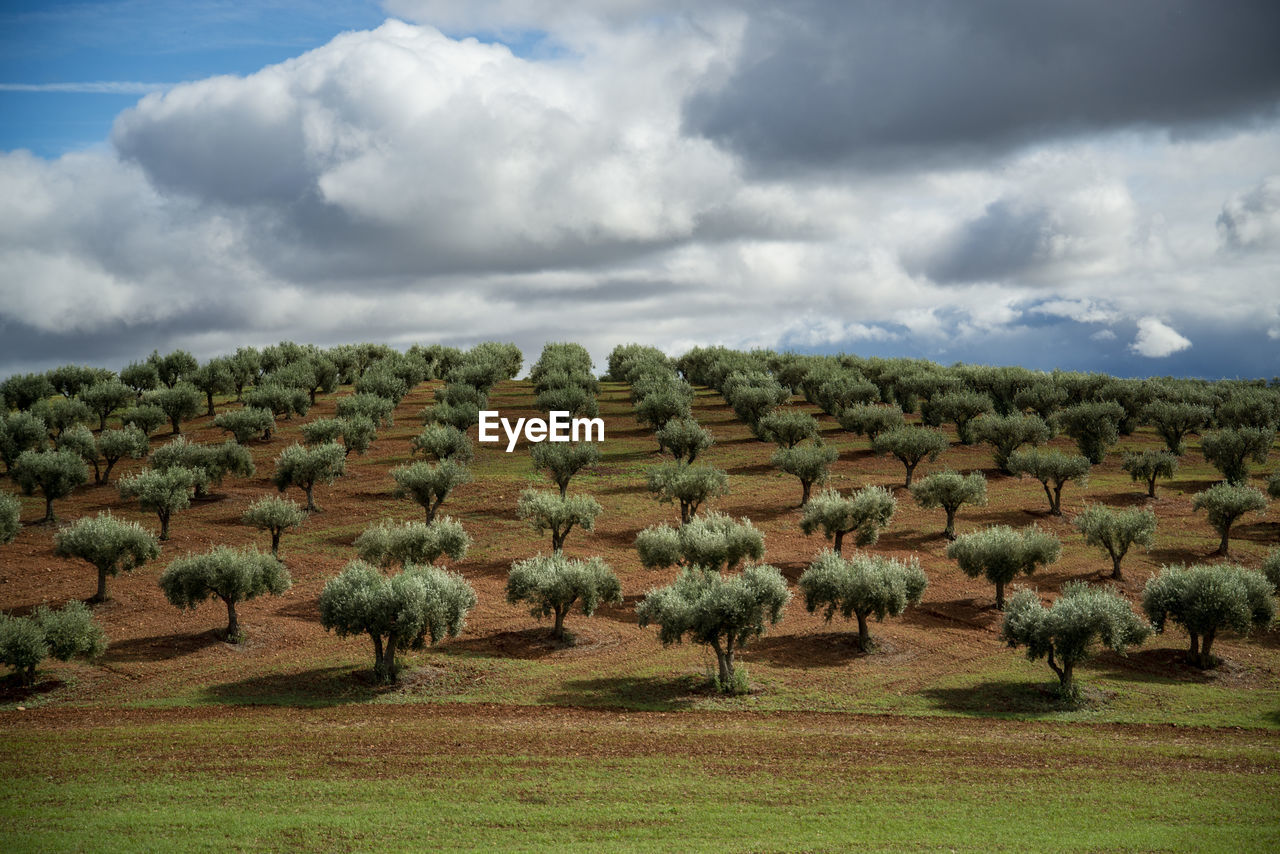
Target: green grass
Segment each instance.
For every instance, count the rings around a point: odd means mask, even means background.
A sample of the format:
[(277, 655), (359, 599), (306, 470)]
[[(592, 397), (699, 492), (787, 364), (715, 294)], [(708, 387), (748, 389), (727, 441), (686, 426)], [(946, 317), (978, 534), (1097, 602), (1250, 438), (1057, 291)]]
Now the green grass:
[[(0, 769), (8, 782), (0, 793), (0, 838), (6, 851), (447, 850), (767, 850), (1196, 851), (1272, 851), (1280, 845), (1275, 794), (1280, 769), (1254, 745), (1183, 746), (1140, 735), (1127, 739), (1041, 725), (1032, 733), (954, 733), (859, 725), (856, 730), (822, 719), (798, 727), (756, 718), (749, 732), (725, 717), (629, 722), (601, 717), (567, 732), (553, 720), (468, 723), (465, 719), (328, 717), (303, 723), (259, 714), (201, 722), (77, 727), (52, 744), (40, 733), (9, 729), (0, 736)], [(510, 723), (527, 746), (516, 755), (500, 755), (486, 742)], [(632, 726), (654, 729), (654, 750), (631, 744), (613, 751), (608, 742)], [(1212, 765), (1191, 776), (1161, 769), (1169, 760)], [(1016, 767), (1002, 767), (1011, 734), (1020, 742)]]

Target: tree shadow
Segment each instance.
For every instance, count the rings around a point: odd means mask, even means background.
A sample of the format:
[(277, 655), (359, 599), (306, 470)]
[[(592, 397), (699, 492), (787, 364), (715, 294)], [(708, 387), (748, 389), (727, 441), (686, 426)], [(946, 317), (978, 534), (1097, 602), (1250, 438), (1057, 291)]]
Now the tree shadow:
[(1200, 563), (1215, 556), (1211, 553), (1216, 549), (1216, 540), (1213, 545), (1206, 545), (1206, 549), (1194, 550), (1183, 548), (1153, 548), (1148, 550), (1146, 554), (1151, 561), (1160, 565), (1191, 564)]
[(925, 688), (921, 693), (937, 710), (979, 717), (985, 716), (1033, 718), (1079, 709), (1079, 704), (1060, 697), (1056, 690), (1056, 683), (1006, 680), (991, 680), (974, 685), (946, 688)]
[(1239, 539), (1258, 543), (1275, 544), (1280, 541), (1280, 523), (1276, 522), (1261, 521), (1245, 524), (1236, 523), (1231, 530), (1231, 540)]
[[(780, 471), (770, 462), (755, 464), (745, 464), (726, 469), (728, 474), (737, 476), (766, 475)], [(798, 480), (797, 482), (797, 492), (799, 489)]]
[(705, 677), (692, 674), (672, 677), (608, 677), (568, 680), (562, 683), (557, 690), (543, 694), (537, 702), (562, 706), (666, 711), (691, 708), (698, 698), (712, 693)]
[(223, 644), (225, 628), (218, 628), (196, 634), (186, 633), (177, 633), (150, 636), (111, 642), (103, 656), (102, 661), (115, 663), (164, 661), (191, 654), (210, 647)]
[(29, 685), (23, 684), (20, 674), (16, 673), (10, 673), (0, 679), (0, 706), (12, 704), (21, 704), (52, 693), (63, 687), (66, 683), (62, 680), (52, 676), (44, 677), (37, 671), (36, 681)]
[(989, 599), (961, 599), (923, 603), (907, 609), (900, 618), (904, 623), (926, 627), (935, 627), (939, 625), (956, 624), (991, 632), (999, 632), (1003, 617), (1002, 612), (995, 608), (994, 595)]
[(780, 666), (807, 669), (839, 667), (853, 660), (874, 653), (864, 653), (859, 646), (856, 621), (852, 621), (852, 631), (830, 632), (814, 634), (766, 637), (758, 639), (743, 649), (742, 658), (747, 661), (761, 660)]
[(301, 621), (319, 624), (321, 619), (319, 608), (319, 600), (316, 596), (288, 602), (276, 609), (275, 614)]
[(1125, 508), (1146, 506), (1152, 499), (1148, 497), (1145, 488), (1140, 491), (1133, 492), (1115, 493), (1103, 495), (1096, 495), (1092, 497), (1102, 504), (1113, 507)]
[[(557, 639), (551, 636), (552, 626), (548, 621), (545, 625), (526, 630), (497, 632), (484, 636), (453, 640), (444, 646), (438, 647), (437, 651), (447, 654), (464, 654), (495, 658), (510, 658), (526, 660), (539, 660), (576, 646), (572, 639)], [(569, 633), (566, 618), (566, 632)]]
[(395, 690), (397, 685), (387, 686), (377, 682), (371, 670), (360, 670), (348, 665), (319, 668), (298, 672), (273, 673), (205, 687), (201, 692), (203, 699), (209, 702), (237, 705), (267, 705), (325, 707), (367, 702), (379, 694)]
[(1153, 648), (1131, 652), (1126, 655), (1105, 651), (1091, 660), (1091, 669), (1109, 677), (1134, 682), (1143, 682), (1164, 684), (1195, 683), (1203, 684), (1217, 681), (1218, 677), (1213, 670), (1203, 670), (1188, 663), (1186, 649), (1162, 648)]

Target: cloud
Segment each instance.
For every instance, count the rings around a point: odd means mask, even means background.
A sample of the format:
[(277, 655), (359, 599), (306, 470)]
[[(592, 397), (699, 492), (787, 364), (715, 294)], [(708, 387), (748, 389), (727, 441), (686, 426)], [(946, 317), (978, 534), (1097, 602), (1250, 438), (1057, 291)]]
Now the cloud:
[(1070, 3), (1028, 3), (1021, 0), (875, 2), (871, 0), (799, 0), (785, 4), (754, 3), (738, 59), (725, 79), (713, 81), (686, 104), (687, 127), (738, 151), (762, 171), (853, 165), (865, 168), (908, 168), (981, 159), (1046, 139), (1124, 128), (1160, 127), (1178, 130), (1275, 116), (1280, 93), (1280, 64), (1275, 61), (1274, 33), (1280, 30), (1280, 8), (1266, 0), (1231, 4), (1231, 13), (1195, 0), (1080, 0)]
[[(634, 341), (676, 351), (698, 344), (800, 348), (1134, 372), (1152, 369), (1146, 350), (1189, 338), (1197, 342), (1158, 363), (1161, 370), (1240, 375), (1269, 371), (1267, 330), (1280, 329), (1274, 277), (1280, 248), (1264, 239), (1227, 253), (1215, 217), (1226, 199), (1239, 235), (1256, 233), (1251, 190), (1280, 172), (1275, 122), (1186, 139), (1145, 132), (1053, 135), (992, 157), (885, 170), (762, 170), (729, 142), (693, 132), (687, 105), (741, 68), (749, 17), (784, 13), (700, 4), (694, 15), (670, 6), (619, 2), (598, 14), (595, 4), (496, 4), (493, 19), (469, 19), (469, 4), (414, 4), (420, 15), (451, 13), (455, 24), (544, 27), (545, 38), (572, 49), (522, 50), (398, 21), (355, 32), (250, 75), (210, 77), (149, 95), (119, 117), (110, 144), (50, 161), (22, 152), (0, 153), (0, 374), (71, 359), (128, 361), (156, 348), (187, 347), (202, 356), (287, 338), (327, 345), (356, 340), (469, 344), (489, 338), (515, 341), (533, 357), (547, 340), (578, 340), (601, 359), (616, 343)], [(1159, 312), (1161, 328), (1134, 343), (1105, 346), (1096, 324), (1124, 329)]]
[(1154, 317), (1143, 317), (1137, 323), (1138, 329), (1137, 334), (1130, 348), (1135, 353), (1150, 358), (1162, 358), (1191, 347), (1191, 341), (1163, 322)]
[(1257, 187), (1247, 192), (1235, 195), (1225, 204), (1217, 220), (1217, 226), (1225, 247), (1231, 250), (1251, 250), (1280, 247), (1280, 175), (1267, 176)]

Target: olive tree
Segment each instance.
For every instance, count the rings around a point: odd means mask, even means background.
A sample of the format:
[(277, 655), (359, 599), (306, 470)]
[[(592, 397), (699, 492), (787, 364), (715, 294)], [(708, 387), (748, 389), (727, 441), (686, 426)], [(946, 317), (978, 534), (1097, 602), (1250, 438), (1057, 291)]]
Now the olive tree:
[(1098, 643), (1119, 653), (1146, 640), (1151, 628), (1135, 614), (1127, 601), (1114, 590), (1073, 582), (1067, 584), (1050, 607), (1044, 607), (1035, 591), (1023, 588), (1013, 594), (1005, 611), (1000, 635), (1010, 648), (1026, 647), (1028, 660), (1044, 658), (1059, 680), (1059, 691), (1066, 698), (1078, 696), (1073, 674), (1075, 666), (1091, 656), (1093, 644)]
[(340, 398), (335, 405), (335, 412), (338, 418), (350, 418), (356, 416), (362, 416), (371, 419), (377, 427), (381, 428), (393, 426), (394, 422), (393, 416), (395, 405), (393, 401), (375, 394), (367, 393), (359, 393)]
[(108, 417), (115, 411), (124, 407), (134, 401), (135, 395), (133, 390), (118, 380), (112, 379), (98, 382), (81, 390), (78, 396), (99, 419), (99, 430), (105, 430)]
[(1073, 524), (1085, 536), (1086, 544), (1102, 548), (1111, 559), (1113, 567), (1111, 578), (1118, 579), (1122, 578), (1121, 563), (1130, 548), (1135, 544), (1148, 548), (1152, 545), (1157, 524), (1156, 513), (1147, 509), (1114, 509), (1095, 504), (1090, 506), (1073, 520)]
[(946, 523), (943, 533), (947, 539), (955, 539), (954, 519), (959, 509), (964, 504), (981, 506), (987, 504), (986, 478), (978, 471), (964, 476), (952, 469), (931, 475), (912, 485), (910, 489), (911, 495), (922, 508), (929, 509), (941, 507), (946, 512)]
[(806, 440), (818, 438), (819, 426), (817, 420), (807, 413), (791, 409), (778, 409), (762, 417), (759, 422), (759, 432), (762, 438), (774, 442), (782, 449), (793, 448)]
[(1062, 516), (1061, 503), (1061, 493), (1067, 482), (1076, 481), (1083, 487), (1087, 485), (1091, 464), (1085, 456), (1065, 454), (1057, 450), (1028, 449), (1014, 452), (1009, 458), (1009, 468), (1012, 474), (1027, 475), (1040, 482), (1048, 499), (1052, 515)]
[(0, 384), (0, 394), (7, 408), (22, 411), (29, 410), (38, 402), (53, 396), (56, 392), (49, 380), (44, 374), (29, 373), (10, 376)]
[(252, 502), (241, 516), (241, 521), (247, 525), (270, 532), (271, 538), (271, 554), (278, 558), (280, 538), (286, 530), (299, 527), (307, 520), (307, 514), (296, 502), (276, 496), (269, 495)]
[(562, 497), (566, 495), (570, 481), (579, 472), (598, 465), (601, 455), (598, 446), (592, 443), (560, 443), (545, 442), (534, 444), (531, 449), (533, 467), (547, 475), (557, 486)]
[(883, 406), (871, 404), (860, 404), (847, 407), (840, 412), (837, 419), (842, 429), (854, 434), (867, 436), (873, 447), (876, 440), (880, 435), (905, 427), (905, 420), (902, 410), (894, 406)]
[(1075, 439), (1079, 452), (1094, 465), (1101, 463), (1109, 449), (1115, 445), (1119, 438), (1120, 423), (1125, 418), (1125, 409), (1113, 400), (1083, 403), (1064, 408), (1055, 414), (1054, 418), (1061, 432)]
[(245, 445), (256, 438), (269, 439), (275, 428), (275, 417), (271, 410), (257, 407), (245, 407), (237, 410), (225, 411), (214, 418), (214, 425), (230, 433), (238, 444)]
[(209, 485), (219, 485), (228, 474), (250, 478), (256, 471), (250, 451), (231, 440), (217, 445), (206, 445), (188, 441), (185, 437), (179, 436), (156, 450), (151, 456), (150, 467), (161, 472), (175, 466), (195, 470), (202, 474), (196, 485), (195, 498), (207, 498)]
[(457, 562), (465, 558), (472, 542), (461, 524), (446, 516), (427, 523), (414, 521), (395, 524), (386, 522), (368, 528), (357, 537), (354, 544), (360, 559), (374, 565), (384, 567), (395, 565), (406, 567), (413, 565), (432, 564), (444, 555)]
[(470, 462), (474, 457), (474, 451), (470, 439), (462, 430), (447, 424), (429, 424), (416, 436), (410, 442), (412, 452), (424, 454), (427, 458), (439, 461), (450, 459), (463, 464)]
[(172, 561), (158, 579), (159, 586), (170, 603), (181, 609), (194, 609), (203, 602), (216, 597), (225, 604), (228, 620), (225, 635), (227, 642), (239, 643), (245, 638), (238, 623), (237, 604), (265, 594), (279, 595), (287, 590), (292, 583), (288, 570), (274, 555), (260, 553), (255, 547), (237, 548), (218, 546), (205, 553), (185, 556)]
[(905, 487), (910, 488), (914, 471), (921, 461), (933, 461), (949, 447), (949, 442), (943, 434), (931, 429), (915, 426), (908, 426), (895, 429), (877, 436), (872, 443), (872, 449), (877, 453), (888, 453), (897, 458), (906, 468)]
[(6, 492), (0, 492), (0, 545), (14, 541), (21, 529), (21, 502), (15, 497)]
[(1221, 537), (1220, 545), (1214, 554), (1225, 556), (1229, 554), (1229, 541), (1230, 531), (1235, 522), (1247, 513), (1265, 513), (1268, 505), (1265, 495), (1258, 489), (1247, 486), (1239, 486), (1228, 483), (1220, 483), (1194, 495), (1192, 503), (1193, 511), (1205, 510), (1210, 524)]
[(38, 402), (30, 411), (46, 425), (49, 436), (55, 439), (59, 438), (64, 432), (79, 425), (88, 425), (93, 419), (94, 415), (87, 405), (78, 399), (54, 398)]
[(1165, 442), (1169, 453), (1180, 457), (1185, 451), (1185, 438), (1188, 434), (1197, 432), (1207, 424), (1212, 417), (1211, 407), (1181, 401), (1165, 400), (1158, 400), (1146, 406), (1142, 413), (1143, 420), (1154, 428), (1157, 433)]
[(833, 539), (833, 550), (837, 555), (841, 554), (844, 537), (854, 533), (854, 543), (859, 546), (872, 545), (877, 541), (881, 530), (889, 525), (896, 510), (896, 500), (891, 492), (883, 487), (867, 486), (848, 496), (842, 496), (837, 490), (829, 489), (812, 499), (805, 508), (801, 522), (801, 529), (807, 535), (820, 530), (826, 538)]
[(1148, 497), (1156, 498), (1156, 482), (1158, 478), (1172, 479), (1180, 462), (1177, 454), (1169, 451), (1153, 450), (1148, 449), (1140, 452), (1125, 452), (1122, 464), (1123, 470), (1129, 473), (1132, 481), (1145, 481), (1148, 488)]
[(19, 456), (24, 452), (30, 450), (43, 450), (47, 442), (47, 427), (42, 419), (27, 412), (0, 413), (0, 459), (4, 462), (6, 474), (11, 471)]
[(542, 619), (550, 615), (554, 617), (552, 636), (557, 639), (565, 638), (564, 619), (576, 603), (585, 616), (592, 616), (601, 604), (622, 604), (621, 583), (608, 564), (597, 556), (582, 560), (571, 559), (558, 552), (549, 556), (540, 555), (513, 563), (510, 567), (505, 596), (510, 604), (529, 603), (532, 616)]
[(829, 478), (831, 465), (838, 459), (839, 453), (837, 449), (826, 445), (819, 439), (810, 444), (781, 448), (773, 454), (771, 461), (780, 471), (795, 476), (800, 480), (802, 491), (800, 507), (804, 507), (809, 503), (812, 486), (826, 483)]
[(701, 426), (692, 418), (673, 418), (655, 433), (662, 451), (671, 453), (677, 460), (692, 464), (698, 456), (714, 444), (714, 438), (711, 432)]
[(1266, 630), (1271, 624), (1276, 612), (1272, 586), (1262, 574), (1239, 566), (1223, 564), (1164, 567), (1158, 575), (1148, 580), (1143, 593), (1142, 606), (1156, 632), (1162, 633), (1170, 621), (1182, 625), (1190, 635), (1188, 661), (1195, 666), (1205, 669), (1213, 667), (1217, 662), (1210, 652), (1218, 631), (1230, 630), (1246, 636), (1252, 629)]
[(745, 560), (760, 560), (764, 554), (764, 537), (747, 518), (735, 520), (723, 513), (711, 512), (677, 528), (664, 523), (646, 528), (637, 535), (636, 546), (643, 566), (651, 569), (675, 566), (698, 566), (710, 570), (731, 570)]
[(961, 444), (967, 445), (975, 443), (975, 436), (972, 429), (975, 419), (992, 412), (994, 407), (990, 397), (986, 394), (970, 391), (953, 391), (936, 396), (922, 406), (922, 414), (926, 423), (935, 426), (944, 422), (952, 422), (956, 425), (958, 438)]
[(593, 531), (595, 521), (602, 511), (601, 505), (591, 496), (583, 494), (568, 496), (527, 488), (520, 494), (516, 514), (529, 525), (535, 533), (540, 534), (550, 531), (552, 551), (557, 552), (562, 550), (567, 536), (575, 526), (585, 531)]
[(59, 440), (57, 449), (75, 452), (86, 464), (93, 466), (95, 486), (108, 483), (110, 473), (116, 463), (125, 456), (137, 459), (147, 454), (149, 447), (148, 438), (138, 428), (130, 426), (122, 430), (104, 430), (96, 436), (81, 424), (63, 433)]
[(676, 388), (661, 388), (645, 396), (636, 402), (634, 409), (636, 420), (642, 425), (653, 431), (660, 431), (671, 421), (677, 419), (686, 419), (691, 417), (690, 403)]
[(1205, 434), (1201, 439), (1203, 457), (1220, 471), (1228, 483), (1242, 486), (1247, 478), (1250, 461), (1264, 464), (1275, 439), (1275, 430), (1270, 428), (1254, 428), (1247, 427), (1223, 429)]
[(38, 489), (45, 500), (45, 515), (42, 521), (46, 523), (55, 523), (54, 501), (70, 495), (76, 487), (86, 484), (89, 476), (87, 467), (79, 455), (69, 450), (53, 450), (39, 451), (27, 450), (19, 456), (11, 472), (13, 479), (24, 495), (33, 495)]
[(916, 558), (902, 561), (881, 556), (860, 554), (847, 559), (828, 549), (821, 553), (802, 574), (797, 583), (809, 614), (821, 608), (828, 623), (837, 612), (846, 619), (856, 617), (858, 623), (859, 647), (863, 652), (870, 652), (872, 645), (867, 622), (870, 616), (881, 622), (887, 616), (900, 616), (910, 604), (918, 604), (928, 581)]
[(659, 638), (664, 645), (680, 643), (686, 638), (693, 642), (710, 646), (716, 655), (718, 670), (716, 685), (722, 692), (737, 693), (746, 688), (735, 677), (735, 658), (739, 650), (753, 638), (765, 634), (767, 624), (776, 625), (782, 618), (790, 593), (780, 570), (767, 564), (750, 564), (739, 574), (727, 576), (719, 572), (693, 567), (682, 569), (673, 584), (649, 591), (636, 608), (641, 628), (655, 623), (659, 628)]
[(464, 627), (466, 615), (476, 604), (475, 592), (460, 575), (434, 567), (411, 567), (389, 578), (362, 560), (350, 562), (341, 574), (326, 583), (319, 597), (321, 625), (341, 636), (367, 634), (372, 639), (375, 653), (375, 675), (384, 683), (395, 682), (398, 670), (396, 655), (402, 649), (417, 649), (460, 634)]
[(465, 466), (450, 459), (438, 463), (416, 462), (392, 469), (391, 475), (397, 485), (395, 491), (396, 497), (409, 498), (425, 508), (427, 524), (433, 521), (440, 507), (456, 487), (471, 481), (471, 474)]
[(1261, 570), (1263, 574), (1271, 584), (1278, 594), (1280, 591), (1280, 549), (1276, 549), (1269, 553), (1262, 563)]
[(22, 618), (0, 613), (0, 662), (12, 668), (24, 685), (32, 685), (37, 668), (48, 656), (63, 661), (79, 658), (93, 660), (105, 651), (107, 644), (105, 633), (94, 621), (90, 610), (84, 603), (75, 600), (67, 602), (60, 610), (53, 610), (44, 605), (38, 606), (30, 616)]
[(140, 403), (124, 411), (121, 416), (121, 420), (124, 425), (137, 427), (145, 434), (149, 435), (153, 433), (167, 421), (164, 411), (159, 407), (151, 403)]
[(1006, 474), (1013, 474), (1009, 467), (1009, 456), (1025, 445), (1039, 446), (1049, 441), (1051, 432), (1046, 422), (1038, 415), (1025, 415), (1016, 413), (1008, 415), (987, 414), (975, 419), (969, 427), (974, 441), (991, 445), (993, 450), (993, 460), (998, 468)]
[(577, 385), (570, 385), (560, 387), (548, 388), (538, 393), (535, 399), (535, 408), (543, 412), (566, 411), (572, 416), (593, 418), (599, 415), (598, 402), (594, 393), (590, 390)]
[(305, 416), (310, 408), (310, 400), (305, 390), (272, 382), (265, 382), (244, 393), (243, 400), (246, 407), (265, 409), (271, 412), (275, 417), (290, 420), (294, 414)]
[(58, 532), (54, 538), (55, 554), (61, 557), (71, 557), (85, 560), (97, 569), (97, 591), (88, 601), (96, 603), (105, 601), (107, 597), (107, 578), (137, 568), (159, 556), (160, 548), (155, 536), (136, 523), (115, 519), (109, 511), (93, 517), (83, 517)]
[(216, 416), (215, 403), (216, 395), (229, 393), (235, 390), (227, 358), (215, 358), (207, 362), (190, 375), (189, 381), (206, 397), (206, 416), (211, 417)]
[(140, 396), (145, 392), (156, 389), (160, 384), (159, 374), (154, 364), (147, 362), (132, 362), (119, 372), (119, 379), (135, 393), (135, 397)]
[(164, 386), (173, 387), (182, 381), (191, 377), (198, 369), (198, 362), (192, 354), (184, 350), (179, 349), (162, 356), (156, 350), (149, 356), (147, 361), (155, 366), (159, 380)]
[(173, 513), (189, 507), (193, 491), (204, 478), (203, 471), (176, 466), (162, 471), (149, 469), (128, 477), (122, 477), (116, 485), (123, 498), (137, 498), (142, 509), (156, 512), (161, 528), (159, 539), (163, 541), (168, 540), (170, 521)]
[(306, 497), (306, 511), (320, 512), (314, 501), (314, 488), (317, 483), (332, 483), (339, 477), (345, 474), (345, 450), (336, 444), (329, 444), (307, 447), (296, 443), (282, 451), (276, 460), (272, 482), (281, 494), (292, 485), (304, 490)]
[(960, 536), (948, 546), (947, 556), (957, 561), (961, 570), (969, 577), (984, 576), (996, 586), (996, 609), (1004, 609), (1004, 587), (1020, 573), (1030, 575), (1039, 567), (1047, 566), (1057, 561), (1061, 552), (1061, 543), (1056, 537), (1033, 526), (1019, 530), (1002, 525)]
[(859, 375), (848, 373), (842, 373), (818, 383), (813, 389), (812, 402), (828, 414), (837, 416), (851, 406), (871, 403), (879, 399), (879, 391), (875, 385)]
[(172, 435), (181, 435), (181, 422), (196, 417), (200, 412), (202, 397), (198, 389), (185, 381), (173, 386), (148, 393), (144, 400), (162, 410), (172, 426)]
[(694, 466), (684, 462), (678, 461), (650, 467), (647, 476), (647, 488), (656, 500), (664, 503), (679, 502), (681, 523), (686, 524), (693, 518), (701, 505), (712, 498), (724, 496), (729, 493), (727, 473), (723, 470), (705, 466)]

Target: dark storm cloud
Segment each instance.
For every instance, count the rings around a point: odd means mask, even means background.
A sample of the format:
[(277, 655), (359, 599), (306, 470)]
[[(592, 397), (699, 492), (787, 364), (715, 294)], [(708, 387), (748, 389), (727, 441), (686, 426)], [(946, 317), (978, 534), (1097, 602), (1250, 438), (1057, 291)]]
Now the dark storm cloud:
[(990, 281), (1002, 280), (1018, 275), (1047, 260), (1052, 231), (1049, 212), (1043, 209), (1027, 211), (1018, 210), (1009, 201), (1001, 200), (988, 206), (983, 215), (966, 224), (948, 241), (938, 248), (922, 266), (923, 271), (933, 280), (940, 283)]
[(764, 172), (847, 163), (866, 167), (931, 164), (987, 155), (1040, 139), (1127, 126), (1179, 128), (1276, 114), (1280, 96), (1280, 5), (1271, 0), (1220, 3), (1185, 0), (1076, 0), (1072, 2), (911, 0), (895, 2), (801, 0), (762, 8), (750, 18), (740, 59), (723, 87), (701, 92), (687, 102), (683, 117), (688, 128), (741, 152)]

